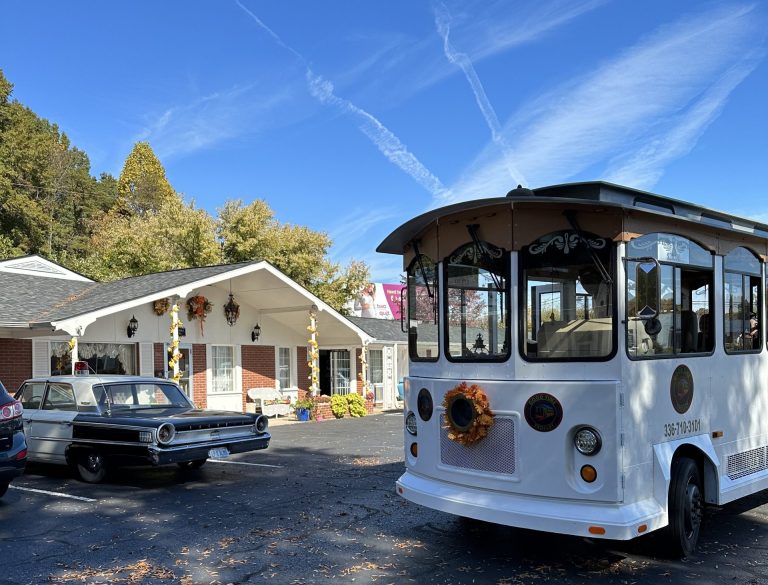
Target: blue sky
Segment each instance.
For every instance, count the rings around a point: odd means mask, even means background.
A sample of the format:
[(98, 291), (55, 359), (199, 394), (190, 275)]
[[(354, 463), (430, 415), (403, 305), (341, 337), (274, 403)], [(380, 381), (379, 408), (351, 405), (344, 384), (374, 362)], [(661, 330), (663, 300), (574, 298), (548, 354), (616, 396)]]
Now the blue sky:
[(0, 67), (15, 85), (14, 95), (40, 115), (54, 121), (91, 157), (92, 173), (118, 173), (134, 142), (146, 139), (161, 158), (173, 187), (212, 213), (228, 198), (266, 199), (282, 222), (302, 224), (329, 233), (336, 243), (331, 255), (342, 263), (354, 257), (369, 262), (376, 281), (398, 282), (400, 258), (375, 254), (376, 244), (400, 223), (432, 207), (466, 199), (502, 195), (519, 183), (533, 188), (556, 183), (603, 179), (768, 221), (768, 71), (766, 63), (768, 8), (764, 2), (585, 0), (327, 2), (234, 0), (205, 1), (59, 2), (4, 0), (0, 31)]

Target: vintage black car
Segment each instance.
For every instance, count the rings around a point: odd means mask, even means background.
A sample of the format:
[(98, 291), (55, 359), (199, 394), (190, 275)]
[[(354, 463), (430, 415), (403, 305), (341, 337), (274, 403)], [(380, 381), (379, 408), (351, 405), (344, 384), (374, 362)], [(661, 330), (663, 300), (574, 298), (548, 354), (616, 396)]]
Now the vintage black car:
[(24, 434), (22, 428), (22, 405), (7, 393), (4, 387), (0, 382), (0, 498), (5, 494), (12, 479), (22, 474), (25, 467), (27, 451)]
[(94, 483), (102, 481), (109, 467), (123, 465), (158, 465), (175, 463), (183, 467), (198, 468), (209, 458), (223, 458), (231, 454), (267, 448), (270, 440), (267, 418), (261, 415), (197, 409), (175, 383), (166, 379), (129, 376), (74, 375), (30, 379), (21, 386), (16, 395), (24, 408), (23, 419), (30, 461), (67, 464), (75, 468), (83, 481)]

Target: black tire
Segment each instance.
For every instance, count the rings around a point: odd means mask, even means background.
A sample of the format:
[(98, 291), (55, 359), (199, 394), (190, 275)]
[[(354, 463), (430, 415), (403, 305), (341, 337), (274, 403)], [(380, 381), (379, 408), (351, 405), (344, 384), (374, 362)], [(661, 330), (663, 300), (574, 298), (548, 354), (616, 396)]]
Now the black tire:
[(103, 481), (106, 476), (107, 470), (105, 461), (103, 455), (97, 451), (90, 451), (83, 454), (77, 461), (76, 468), (79, 476), (84, 482), (91, 483), (99, 483)]
[(180, 468), (192, 470), (201, 468), (207, 461), (207, 459), (201, 459), (197, 460), (184, 462), (178, 462), (177, 464)]
[(689, 458), (681, 457), (673, 462), (668, 506), (669, 510), (669, 525), (667, 529), (667, 539), (671, 554), (677, 557), (686, 557), (694, 554), (698, 542), (704, 511), (704, 497), (699, 470), (695, 461)]
[(0, 482), (0, 497), (4, 496), (8, 489), (10, 484), (10, 482)]

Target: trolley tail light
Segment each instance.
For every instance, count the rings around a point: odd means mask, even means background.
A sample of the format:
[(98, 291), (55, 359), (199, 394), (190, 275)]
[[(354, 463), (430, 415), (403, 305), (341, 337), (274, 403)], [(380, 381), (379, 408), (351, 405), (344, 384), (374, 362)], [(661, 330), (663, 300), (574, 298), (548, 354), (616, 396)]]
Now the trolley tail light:
[(408, 433), (414, 436), (418, 435), (417, 434), (417, 426), (416, 417), (413, 412), (409, 412), (405, 420), (405, 427)]
[(602, 444), (602, 440), (598, 431), (592, 427), (584, 426), (577, 431), (574, 436), (574, 446), (581, 454), (589, 456), (595, 455), (600, 451)]

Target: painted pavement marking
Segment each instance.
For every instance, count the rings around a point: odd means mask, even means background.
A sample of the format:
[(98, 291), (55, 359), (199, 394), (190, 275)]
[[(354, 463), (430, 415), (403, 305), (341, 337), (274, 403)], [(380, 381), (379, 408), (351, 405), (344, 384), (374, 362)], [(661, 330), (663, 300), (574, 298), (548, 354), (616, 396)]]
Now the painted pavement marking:
[(10, 489), (14, 489), (24, 491), (40, 494), (49, 495), (64, 498), (87, 502), (94, 502), (98, 501), (95, 499), (78, 496), (56, 492), (25, 487), (13, 485), (9, 485)]

